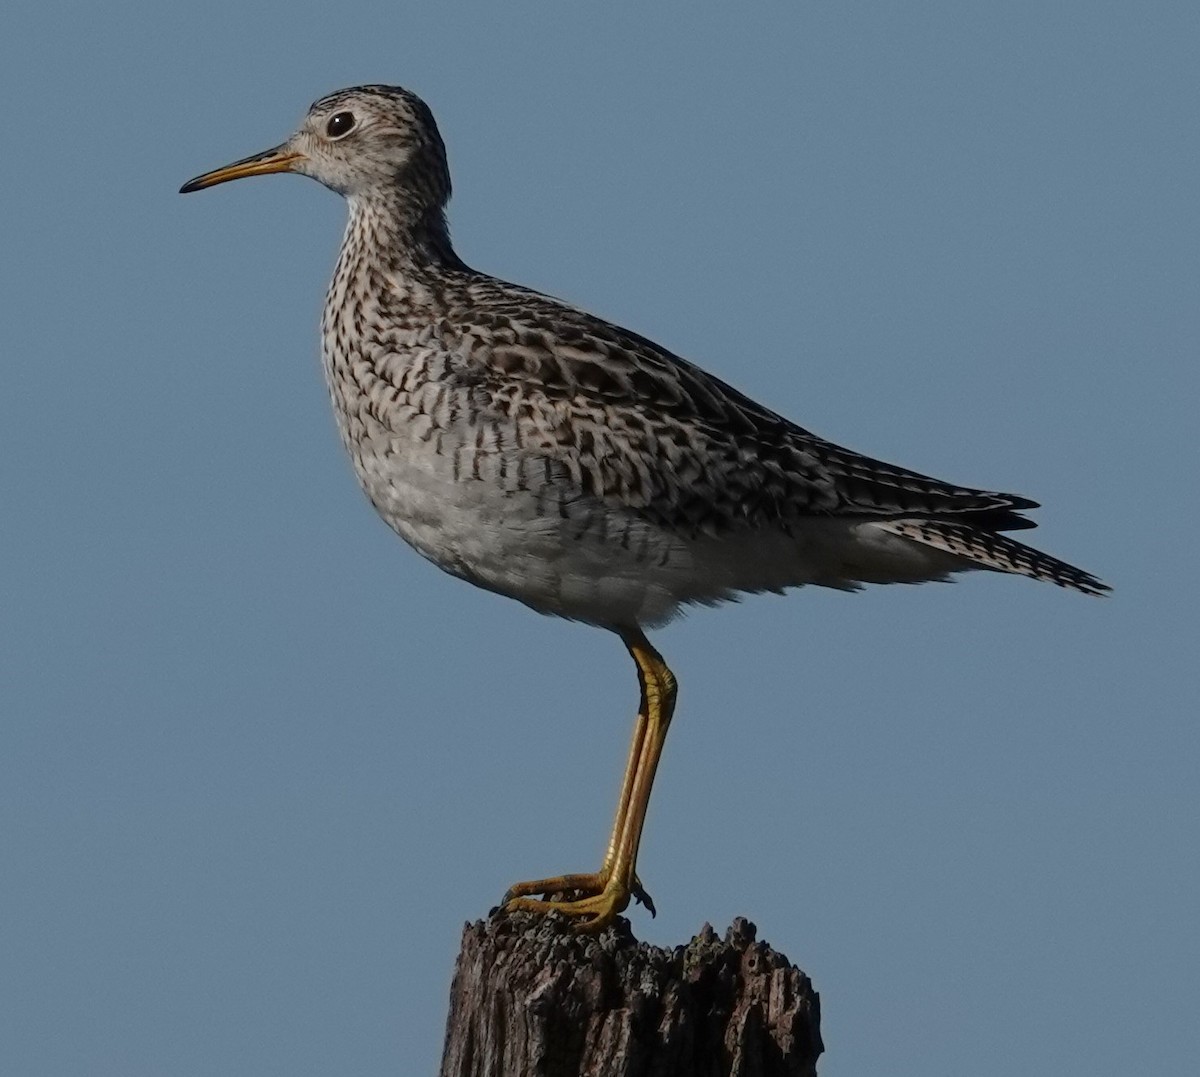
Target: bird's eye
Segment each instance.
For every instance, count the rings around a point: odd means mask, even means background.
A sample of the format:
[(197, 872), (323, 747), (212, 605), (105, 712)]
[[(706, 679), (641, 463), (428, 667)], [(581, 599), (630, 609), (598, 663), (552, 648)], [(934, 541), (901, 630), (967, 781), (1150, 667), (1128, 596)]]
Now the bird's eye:
[(343, 111), (335, 114), (327, 121), (326, 132), (330, 138), (335, 139), (345, 136), (354, 128), (356, 121), (354, 116), (351, 112)]

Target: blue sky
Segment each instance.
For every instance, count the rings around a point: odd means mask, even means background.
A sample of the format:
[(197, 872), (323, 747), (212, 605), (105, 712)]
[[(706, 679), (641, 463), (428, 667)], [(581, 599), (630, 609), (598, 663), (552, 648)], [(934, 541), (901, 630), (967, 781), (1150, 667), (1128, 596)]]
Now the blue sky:
[(458, 931), (520, 877), (594, 867), (602, 851), (637, 696), (631, 665), (615, 637), (539, 616), (442, 575), (402, 546), (363, 502), (338, 446), (318, 365), (316, 321), (344, 222), (341, 201), (308, 180), (275, 176), (180, 199), (185, 178), (280, 141), (323, 92), (367, 80), (402, 83), (424, 96), (439, 117), (456, 183), (450, 223), (468, 263), (566, 298), (656, 339), (829, 439), (944, 478), (1036, 497), (1041, 546), (1102, 575), (1118, 589), (1104, 602), (1001, 576), (845, 595), (805, 591), (695, 614), (654, 636), (683, 686), (639, 865), (661, 914), (633, 914), (638, 936), (669, 945), (741, 913), (814, 978), (825, 1008), (823, 1075), (1185, 1073), (1200, 1050), (1194, 1011), (1198, 944), (1196, 462), (1200, 13), (1193, 3), (660, 5), (262, 4), (37, 4), (3, 15), (0, 67), (9, 125), (3, 153), (0, 530), (0, 1072), (43, 1075), (426, 1074), (436, 1067)]

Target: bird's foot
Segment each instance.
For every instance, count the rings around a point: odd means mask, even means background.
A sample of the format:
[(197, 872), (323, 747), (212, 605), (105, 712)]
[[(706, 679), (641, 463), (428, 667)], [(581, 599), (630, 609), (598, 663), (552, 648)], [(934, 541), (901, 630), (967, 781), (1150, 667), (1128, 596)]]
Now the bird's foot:
[[(515, 884), (505, 893), (501, 905), (507, 911), (521, 910), (542, 914), (555, 911), (572, 919), (574, 928), (581, 932), (600, 932), (627, 908), (631, 897), (649, 910), (652, 916), (656, 915), (656, 906), (635, 875), (630, 884), (625, 885), (605, 872), (557, 876)], [(550, 895), (569, 895), (578, 897), (550, 899)], [(546, 899), (536, 899), (531, 895), (544, 895)]]
[(573, 929), (581, 933), (598, 933), (611, 924), (622, 911), (628, 906), (631, 894), (628, 888), (620, 885), (616, 880), (610, 880), (609, 884), (597, 894), (566, 900), (546, 900), (523, 896), (514, 897), (505, 902), (504, 909), (509, 912), (520, 910), (542, 915), (552, 912), (557, 912), (569, 918)]

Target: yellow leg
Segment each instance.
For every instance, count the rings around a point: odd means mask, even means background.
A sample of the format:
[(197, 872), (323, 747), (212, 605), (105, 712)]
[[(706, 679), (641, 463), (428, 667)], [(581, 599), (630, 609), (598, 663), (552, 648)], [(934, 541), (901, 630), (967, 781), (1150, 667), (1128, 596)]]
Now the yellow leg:
[[(639, 629), (623, 633), (622, 638), (638, 666), (641, 702), (612, 832), (601, 870), (594, 874), (560, 876), (516, 885), (505, 896), (504, 908), (540, 912), (555, 911), (578, 919), (575, 925), (581, 931), (600, 931), (628, 906), (631, 895), (648, 901), (636, 875), (636, 860), (652, 786), (676, 700), (676, 680), (667, 666)], [(539, 901), (528, 895), (582, 890), (583, 897), (571, 900)]]
[[(640, 760), (646, 726), (645, 699), (643, 692), (618, 801), (617, 810), (603, 863), (598, 872), (563, 875), (513, 884), (504, 895), (501, 904), (505, 905), (515, 898), (534, 895), (549, 895), (577, 891), (585, 895), (594, 895), (603, 891), (611, 874), (623, 828), (634, 777)], [(640, 900), (649, 903), (648, 896), (642, 892)]]
[(613, 878), (625, 880), (626, 885), (632, 888), (636, 881), (636, 861), (654, 779), (675, 705), (677, 690), (675, 678), (661, 657), (640, 632), (633, 636), (625, 636), (625, 642), (638, 666), (647, 723), (638, 765), (630, 791), (612, 870)]
[(617, 856), (617, 852), (627, 813), (629, 801), (640, 759), (647, 726), (645, 695), (643, 691), (622, 783), (617, 810), (600, 873), (606, 877), (610, 874)]

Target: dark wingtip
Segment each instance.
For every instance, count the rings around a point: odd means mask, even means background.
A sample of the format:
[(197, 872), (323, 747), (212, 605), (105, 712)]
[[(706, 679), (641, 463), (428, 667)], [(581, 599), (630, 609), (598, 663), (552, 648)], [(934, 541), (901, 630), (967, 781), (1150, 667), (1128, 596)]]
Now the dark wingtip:
[(1037, 522), (1019, 514), (1024, 511), (1039, 508), (1041, 504), (1033, 500), (1011, 494), (993, 494), (997, 504), (986, 508), (974, 510), (963, 514), (963, 518), (969, 518), (972, 524), (994, 531), (1010, 531), (1032, 529), (1038, 526)]
[(1081, 576), (1067, 585), (1088, 595), (1096, 597), (1108, 597), (1113, 591), (1113, 587), (1089, 573), (1079, 570)]

